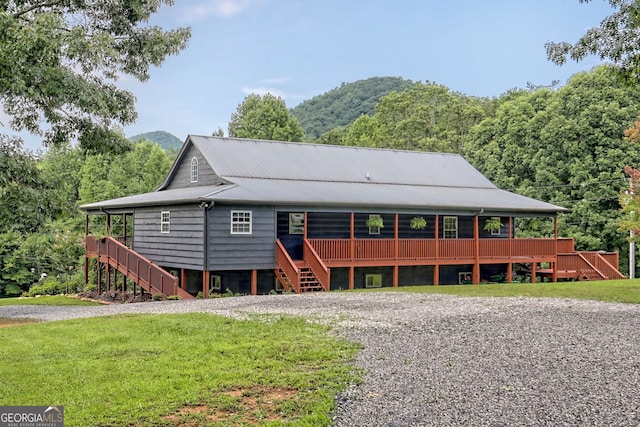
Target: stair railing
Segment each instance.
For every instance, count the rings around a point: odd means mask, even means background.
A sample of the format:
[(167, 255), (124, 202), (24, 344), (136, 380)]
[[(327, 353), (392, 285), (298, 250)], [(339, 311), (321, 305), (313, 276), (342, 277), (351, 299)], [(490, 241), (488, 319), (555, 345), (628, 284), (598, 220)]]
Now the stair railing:
[(291, 258), (279, 239), (276, 239), (276, 261), (277, 267), (283, 271), (285, 278), (288, 282), (286, 284), (280, 276), (279, 279), (287, 291), (290, 284), (297, 294), (300, 292), (300, 271)]
[(319, 282), (325, 291), (330, 291), (330, 271), (323, 262), (307, 238), (304, 239), (303, 254), (303, 259), (309, 266)]

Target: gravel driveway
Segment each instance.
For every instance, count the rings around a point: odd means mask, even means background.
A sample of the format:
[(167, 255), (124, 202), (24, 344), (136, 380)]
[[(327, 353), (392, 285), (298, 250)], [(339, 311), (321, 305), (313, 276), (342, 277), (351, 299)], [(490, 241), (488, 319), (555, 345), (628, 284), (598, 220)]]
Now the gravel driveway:
[(406, 293), (332, 293), (245, 297), (190, 301), (175, 301), (90, 307), (0, 306), (0, 317), (35, 318), (46, 321), (133, 312), (142, 313), (207, 312), (238, 317), (254, 313), (278, 313), (309, 316), (334, 325), (339, 335), (363, 343), (364, 349), (357, 357), (356, 364), (364, 369), (364, 382), (337, 396), (336, 427), (379, 426), (559, 426), (640, 426), (640, 306), (575, 300), (514, 298), (464, 298)]

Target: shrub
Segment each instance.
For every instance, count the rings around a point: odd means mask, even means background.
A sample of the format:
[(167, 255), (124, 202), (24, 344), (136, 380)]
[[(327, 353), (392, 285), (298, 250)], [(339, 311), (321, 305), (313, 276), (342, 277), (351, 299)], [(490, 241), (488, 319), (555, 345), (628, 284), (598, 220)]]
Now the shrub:
[(161, 293), (154, 293), (152, 296), (152, 301), (161, 301), (165, 300), (165, 295)]

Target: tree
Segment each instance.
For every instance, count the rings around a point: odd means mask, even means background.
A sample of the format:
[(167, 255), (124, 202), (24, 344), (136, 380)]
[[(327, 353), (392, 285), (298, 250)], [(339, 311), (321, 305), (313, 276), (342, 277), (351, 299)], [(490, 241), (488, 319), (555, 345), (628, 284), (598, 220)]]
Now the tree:
[(289, 112), (283, 99), (270, 94), (262, 96), (250, 93), (238, 107), (236, 112), (232, 114), (228, 127), (229, 135), (231, 137), (286, 141), (302, 141), (303, 131), (297, 119)]
[(393, 92), (381, 98), (373, 116), (362, 115), (350, 127), (343, 141), (345, 145), (352, 145), (414, 150), (462, 153), (465, 137), (471, 128), (485, 117), (485, 109), (489, 104), (487, 100), (469, 97), (452, 92), (445, 86), (429, 83), (417, 83), (402, 92)]
[[(640, 2), (636, 0), (608, 0), (611, 6), (618, 9), (613, 14), (605, 18), (598, 27), (591, 28), (574, 44), (567, 42), (550, 42), (545, 45), (548, 59), (556, 64), (561, 65), (565, 63), (568, 57), (576, 61), (580, 61), (589, 55), (597, 55), (603, 60), (611, 60), (613, 68), (620, 77), (629, 84), (636, 85), (640, 84)], [(592, 0), (580, 0), (581, 3), (587, 3)]]
[[(45, 145), (58, 145), (76, 137), (82, 148), (95, 150), (110, 149), (122, 149), (124, 138), (117, 126), (131, 124), (136, 118), (133, 95), (125, 90), (118, 89), (114, 83), (121, 75), (129, 75), (141, 81), (148, 80), (150, 66), (159, 66), (168, 54), (176, 54), (185, 47), (190, 34), (188, 27), (166, 32), (159, 27), (144, 25), (162, 4), (172, 4), (174, 0), (111, 0), (61, 0), (39, 1), (14, 0), (0, 2), (0, 98), (5, 110), (12, 118), (10, 123), (13, 129), (43, 135)], [(47, 130), (40, 127), (43, 120), (47, 125)]]
[(5, 232), (12, 230), (19, 232), (36, 232), (40, 227), (51, 215), (50, 202), (48, 195), (48, 189), (40, 174), (35, 157), (30, 152), (23, 150), (19, 139), (0, 134), (0, 231)]
[[(626, 236), (618, 231), (619, 213), (618, 195), (626, 186), (624, 165), (640, 163), (640, 147), (626, 145), (621, 137), (625, 128), (634, 120), (640, 107), (640, 90), (622, 84), (602, 66), (590, 72), (575, 74), (565, 86), (557, 90), (543, 89), (511, 95), (509, 100), (499, 106), (495, 116), (486, 119), (473, 129), (465, 147), (466, 158), (499, 187), (572, 209), (559, 218), (559, 231), (561, 235), (574, 237), (577, 250), (607, 250), (625, 252)], [(533, 223), (523, 225), (539, 226), (542, 234), (553, 235), (552, 223), (537, 224)]]

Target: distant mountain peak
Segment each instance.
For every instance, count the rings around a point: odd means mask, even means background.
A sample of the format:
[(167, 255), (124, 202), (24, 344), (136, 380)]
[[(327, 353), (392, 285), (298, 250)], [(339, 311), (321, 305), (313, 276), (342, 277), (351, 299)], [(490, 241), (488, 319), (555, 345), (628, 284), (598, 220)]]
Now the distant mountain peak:
[(141, 140), (149, 140), (157, 144), (162, 148), (167, 151), (171, 151), (173, 150), (178, 151), (182, 147), (183, 141), (174, 135), (170, 133), (165, 131), (158, 130), (156, 131), (143, 133), (129, 137), (129, 140), (133, 142)]

